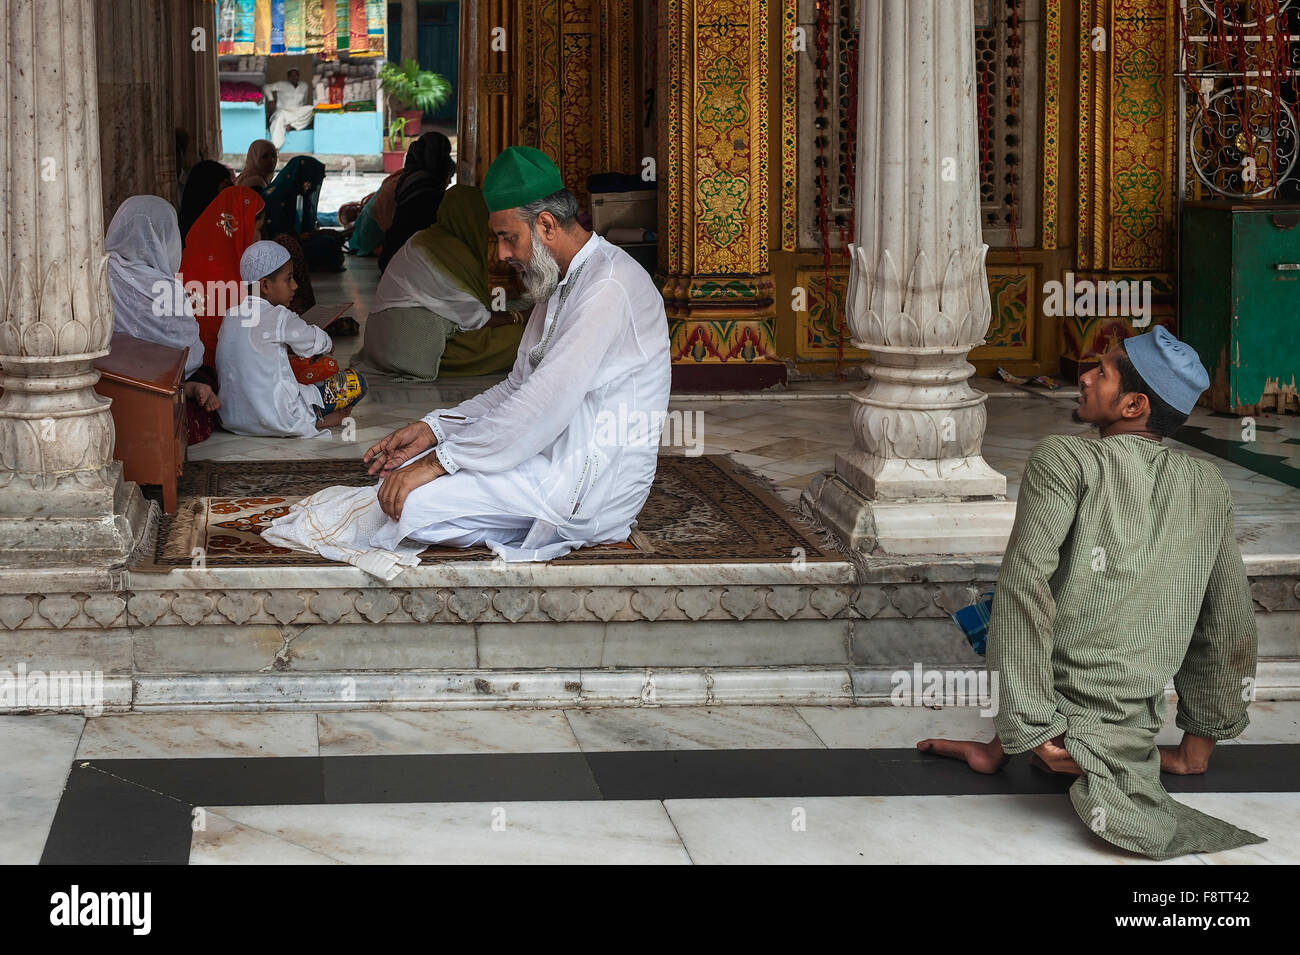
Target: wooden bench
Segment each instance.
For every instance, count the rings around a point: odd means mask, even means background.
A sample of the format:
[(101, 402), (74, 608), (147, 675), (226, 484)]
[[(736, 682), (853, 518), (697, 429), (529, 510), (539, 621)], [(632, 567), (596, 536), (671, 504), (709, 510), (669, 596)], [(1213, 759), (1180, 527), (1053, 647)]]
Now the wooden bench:
[(94, 363), (101, 376), (95, 388), (98, 393), (112, 400), (111, 412), (116, 432), (114, 457), (123, 463), (124, 478), (135, 483), (161, 485), (165, 512), (176, 512), (177, 478), (183, 471), (187, 442), (186, 408), (183, 387), (185, 363), (188, 351), (145, 341), (125, 334), (114, 333), (110, 353)]

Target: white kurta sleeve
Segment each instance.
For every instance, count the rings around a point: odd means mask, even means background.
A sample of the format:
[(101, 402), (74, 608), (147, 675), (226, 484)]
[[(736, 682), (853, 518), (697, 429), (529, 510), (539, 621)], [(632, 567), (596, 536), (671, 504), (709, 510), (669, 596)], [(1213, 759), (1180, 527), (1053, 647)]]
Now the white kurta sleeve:
[(280, 307), (276, 325), (276, 342), (286, 344), (300, 357), (309, 357), (329, 353), (334, 343), (323, 329), (308, 324), (287, 308)]
[[(495, 406), (440, 443), (435, 453), (450, 474), (462, 468), (485, 472), (507, 471), (549, 446), (568, 427), (587, 394), (604, 384), (608, 372), (605, 357), (618, 343), (632, 338), (631, 304), (620, 282), (605, 278), (583, 293), (561, 325), (555, 328), (545, 356), (532, 374)], [(528, 359), (522, 347), (515, 368)]]

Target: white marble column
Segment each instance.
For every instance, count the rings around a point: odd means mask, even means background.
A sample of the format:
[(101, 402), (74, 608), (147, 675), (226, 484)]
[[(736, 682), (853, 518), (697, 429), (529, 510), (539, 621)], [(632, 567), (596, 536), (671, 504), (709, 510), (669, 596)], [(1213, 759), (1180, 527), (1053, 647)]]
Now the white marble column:
[(113, 459), (114, 429), (108, 402), (92, 389), (98, 377), (92, 361), (107, 353), (112, 330), (112, 308), (107, 288), (101, 201), (100, 154), (93, 0), (0, 0), (0, 48), (5, 54), (0, 136), (8, 147), (0, 206), (0, 471), (0, 566), (110, 565), (125, 558), (146, 528), (148, 508), (136, 486), (122, 481), (120, 464)]
[(969, 0), (875, 0), (861, 5), (855, 237), (847, 302), (853, 345), (870, 351), (865, 367), (869, 382), (853, 395), (853, 449), (837, 455), (834, 474), (819, 477), (804, 495), (823, 521), (859, 550), (898, 554), (998, 552), (1005, 544), (1014, 510), (1005, 500), (1006, 480), (981, 458), (986, 396), (971, 387), (968, 351), (982, 343), (992, 315), (979, 217), (978, 147), (972, 6)]

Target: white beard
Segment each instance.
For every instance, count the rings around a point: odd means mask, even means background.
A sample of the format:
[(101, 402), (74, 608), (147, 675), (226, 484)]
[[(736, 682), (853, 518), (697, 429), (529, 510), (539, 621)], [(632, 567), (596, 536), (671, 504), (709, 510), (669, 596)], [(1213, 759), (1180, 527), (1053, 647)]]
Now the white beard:
[(521, 279), (527, 297), (535, 303), (547, 301), (554, 292), (560, 281), (560, 270), (557, 262), (534, 229), (532, 233), (532, 255), (530, 261), (524, 267), (521, 274)]

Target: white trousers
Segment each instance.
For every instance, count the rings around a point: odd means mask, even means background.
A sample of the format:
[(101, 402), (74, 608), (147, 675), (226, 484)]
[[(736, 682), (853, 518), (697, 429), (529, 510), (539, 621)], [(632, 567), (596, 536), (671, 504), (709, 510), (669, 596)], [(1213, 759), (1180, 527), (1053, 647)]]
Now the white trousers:
[(283, 146), (289, 129), (305, 129), (311, 125), (314, 115), (314, 108), (311, 104), (302, 106), (284, 109), (277, 109), (272, 116), (269, 131), (269, 138), (278, 151)]

